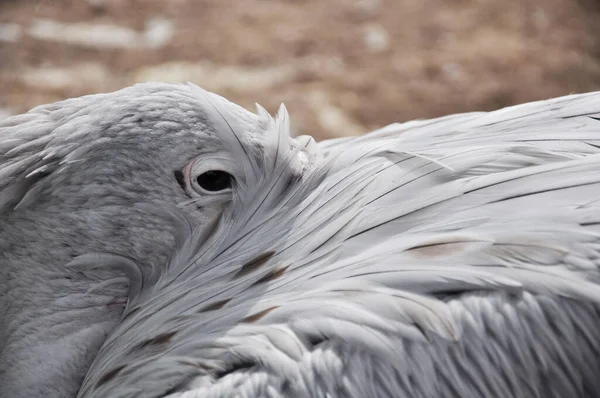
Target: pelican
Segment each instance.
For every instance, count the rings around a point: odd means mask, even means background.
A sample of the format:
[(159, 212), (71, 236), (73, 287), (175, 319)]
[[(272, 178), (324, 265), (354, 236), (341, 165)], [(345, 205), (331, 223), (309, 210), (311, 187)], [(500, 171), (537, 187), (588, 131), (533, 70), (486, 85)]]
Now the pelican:
[(262, 397), (426, 397), (597, 397), (600, 393), (600, 316), (600, 91), (515, 106), (492, 112), (476, 112), (391, 125), (363, 136), (316, 142), (308, 136), (290, 138), (289, 117), (283, 106), (274, 118), (259, 106), (256, 115), (196, 86), (144, 83), (113, 93), (88, 96), (44, 106), (0, 122), (0, 396), (193, 398)]

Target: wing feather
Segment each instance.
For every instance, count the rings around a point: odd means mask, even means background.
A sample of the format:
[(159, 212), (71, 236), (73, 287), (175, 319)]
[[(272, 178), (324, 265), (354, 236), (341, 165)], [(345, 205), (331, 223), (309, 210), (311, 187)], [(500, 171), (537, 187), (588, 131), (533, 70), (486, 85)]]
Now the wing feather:
[[(296, 152), (287, 150), (288, 142), (274, 140), (268, 158), (274, 166), (258, 176), (231, 214), (209, 239), (211, 250), (190, 245), (173, 257), (162, 278), (129, 307), (119, 328), (106, 342), (80, 392), (80, 397), (127, 396), (129, 385), (142, 385), (146, 396), (169, 397), (392, 397), (573, 397), (596, 396), (600, 388), (600, 341), (596, 332), (600, 324), (600, 92), (522, 105), (490, 113), (473, 113), (392, 125), (362, 137), (325, 141), (310, 149), (313, 163), (300, 179), (279, 184)], [(127, 367), (112, 383), (98, 384), (103, 375), (118, 366)], [(149, 350), (142, 343), (158, 336), (170, 335), (164, 346)], [(257, 258), (266, 260), (252, 263), (240, 277), (240, 268)], [(190, 271), (183, 274), (170, 272), (184, 267)], [(285, 115), (278, 126), (287, 126)]]

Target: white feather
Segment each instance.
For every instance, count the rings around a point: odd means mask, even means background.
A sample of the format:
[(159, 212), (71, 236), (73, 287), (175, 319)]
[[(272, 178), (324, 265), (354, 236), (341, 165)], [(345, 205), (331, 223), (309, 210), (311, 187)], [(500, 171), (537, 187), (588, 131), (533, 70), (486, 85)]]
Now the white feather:
[[(126, 397), (137, 387), (143, 396), (198, 397), (366, 397), (477, 397), (592, 396), (600, 391), (596, 370), (600, 370), (600, 339), (597, 335), (600, 298), (600, 118), (600, 92), (511, 107), (493, 113), (475, 113), (393, 125), (361, 137), (334, 140), (304, 147), (313, 163), (296, 176), (293, 165), (300, 153), (288, 135), (288, 117), (284, 107), (273, 121), (260, 106), (257, 111), (266, 122), (262, 162), (256, 162), (239, 152), (247, 178), (209, 239), (199, 247), (191, 243), (174, 256), (155, 285), (148, 285), (100, 352), (81, 389), (79, 397)], [(222, 118), (213, 120), (219, 131), (243, 132), (229, 113), (218, 112)], [(143, 342), (172, 332), (164, 346), (146, 350)], [(107, 383), (101, 378), (120, 365), (124, 370)]]

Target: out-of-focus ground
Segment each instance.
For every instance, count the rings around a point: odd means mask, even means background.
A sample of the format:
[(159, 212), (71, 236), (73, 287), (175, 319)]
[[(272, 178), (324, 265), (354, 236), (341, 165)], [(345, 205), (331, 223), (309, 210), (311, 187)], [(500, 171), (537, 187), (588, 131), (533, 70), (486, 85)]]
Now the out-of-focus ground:
[(319, 138), (358, 134), (392, 122), (477, 110), (489, 110), (527, 101), (600, 89), (600, 0), (585, 0), (261, 0), (0, 0), (0, 115), (23, 112), (36, 105), (73, 96), (114, 90), (141, 81), (191, 81), (251, 109), (257, 101), (273, 113), (281, 101), (287, 104), (296, 134), (312, 134)]

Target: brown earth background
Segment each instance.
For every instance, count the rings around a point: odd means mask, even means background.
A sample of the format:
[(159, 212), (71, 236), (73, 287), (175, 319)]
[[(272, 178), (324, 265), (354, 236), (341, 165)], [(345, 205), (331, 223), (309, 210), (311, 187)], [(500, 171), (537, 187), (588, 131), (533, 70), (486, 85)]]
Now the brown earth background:
[(0, 116), (23, 112), (36, 105), (85, 94), (112, 91), (139, 81), (191, 81), (253, 110), (257, 101), (273, 113), (283, 101), (290, 111), (295, 134), (311, 134), (319, 138), (358, 134), (393, 122), (475, 110), (491, 110), (517, 103), (580, 92), (600, 90), (600, 0), (153, 0), (0, 0)]

